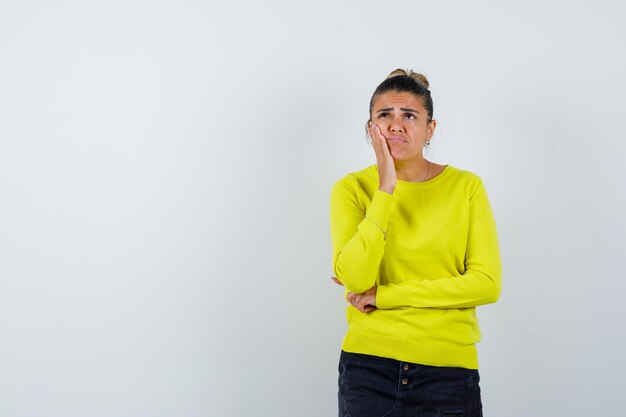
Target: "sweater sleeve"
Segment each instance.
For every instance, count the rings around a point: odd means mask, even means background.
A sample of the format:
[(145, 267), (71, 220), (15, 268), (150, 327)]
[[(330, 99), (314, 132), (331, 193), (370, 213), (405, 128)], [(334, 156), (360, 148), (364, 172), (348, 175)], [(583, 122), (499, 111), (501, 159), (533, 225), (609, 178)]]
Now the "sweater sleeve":
[(358, 195), (358, 185), (355, 179), (349, 176), (336, 183), (331, 192), (330, 218), (333, 253), (333, 270), (336, 276), (349, 291), (356, 293), (365, 292), (376, 284), (379, 268), (384, 251), (387, 226), (389, 215), (393, 200), (393, 195), (376, 190), (367, 211), (359, 202)]
[(377, 289), (376, 303), (378, 308), (387, 309), (402, 307), (468, 308), (495, 302), (499, 299), (501, 288), (501, 264), (495, 223), (486, 192), (481, 182), (470, 199), (468, 238), (465, 259), (465, 271), (461, 274), (454, 276), (448, 276), (430, 280), (409, 280), (396, 284), (380, 285)]

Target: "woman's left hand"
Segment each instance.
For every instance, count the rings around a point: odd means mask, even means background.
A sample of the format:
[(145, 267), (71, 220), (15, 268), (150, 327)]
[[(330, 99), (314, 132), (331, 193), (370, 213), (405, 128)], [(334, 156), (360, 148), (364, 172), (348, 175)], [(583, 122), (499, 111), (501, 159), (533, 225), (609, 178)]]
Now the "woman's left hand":
[(377, 308), (376, 305), (376, 297), (377, 287), (375, 286), (361, 294), (357, 294), (350, 292), (347, 294), (346, 299), (353, 307), (357, 308), (360, 312), (365, 313), (369, 313)]
[[(357, 294), (350, 292), (346, 295), (346, 299), (352, 306), (358, 310), (363, 313), (369, 313), (377, 308), (376, 305), (376, 297), (377, 287), (375, 286), (361, 294)], [(343, 285), (336, 277), (332, 277), (333, 281), (339, 285)]]

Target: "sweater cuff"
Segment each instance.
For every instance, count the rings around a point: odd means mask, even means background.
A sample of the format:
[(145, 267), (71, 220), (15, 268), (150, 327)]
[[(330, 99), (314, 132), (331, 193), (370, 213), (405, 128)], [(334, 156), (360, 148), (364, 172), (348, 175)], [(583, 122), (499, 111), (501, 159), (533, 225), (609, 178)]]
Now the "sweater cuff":
[(390, 211), (393, 201), (393, 195), (377, 190), (373, 197), (370, 205), (366, 213), (366, 218), (373, 222), (386, 232)]
[(394, 298), (393, 294), (393, 290), (387, 286), (383, 285), (377, 287), (376, 298), (376, 304), (377, 308), (382, 309), (390, 309), (398, 307), (399, 305)]

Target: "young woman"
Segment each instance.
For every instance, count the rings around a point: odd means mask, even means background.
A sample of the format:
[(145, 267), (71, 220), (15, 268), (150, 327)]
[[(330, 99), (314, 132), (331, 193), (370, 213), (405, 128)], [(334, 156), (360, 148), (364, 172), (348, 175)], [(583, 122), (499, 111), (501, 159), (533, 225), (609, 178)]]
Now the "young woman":
[(482, 416), (476, 343), (481, 339), (474, 307), (497, 301), (501, 286), (501, 268), (495, 224), (485, 189), (479, 177), (469, 172), (447, 165), (436, 164), (423, 158), (423, 148), (429, 145), (436, 127), (428, 81), (423, 75), (396, 69), (378, 87), (371, 98), (367, 128), (376, 156), (376, 164), (346, 176), (336, 183), (331, 192), (331, 228), (335, 281), (346, 288), (348, 332), (343, 343), (339, 366), (339, 417), (423, 416)]

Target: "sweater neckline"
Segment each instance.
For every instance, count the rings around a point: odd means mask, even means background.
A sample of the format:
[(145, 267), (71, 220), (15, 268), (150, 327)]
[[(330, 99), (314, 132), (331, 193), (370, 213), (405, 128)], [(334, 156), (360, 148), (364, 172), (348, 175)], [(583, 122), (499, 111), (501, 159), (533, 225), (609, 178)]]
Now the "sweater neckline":
[(446, 164), (443, 170), (436, 176), (425, 181), (418, 181), (416, 182), (397, 179), (397, 185), (404, 187), (421, 187), (431, 185), (439, 182), (449, 175), (453, 168), (450, 165)]

